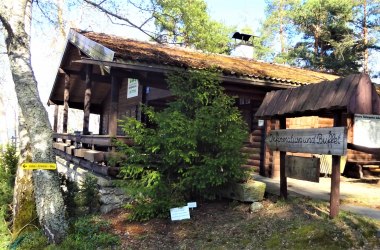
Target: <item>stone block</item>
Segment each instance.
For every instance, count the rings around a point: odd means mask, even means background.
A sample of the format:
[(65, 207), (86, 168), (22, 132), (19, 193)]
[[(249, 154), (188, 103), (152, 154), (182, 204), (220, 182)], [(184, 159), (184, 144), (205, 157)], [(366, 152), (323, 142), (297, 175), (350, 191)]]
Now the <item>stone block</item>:
[(101, 205), (100, 207), (100, 211), (103, 215), (104, 214), (111, 212), (111, 211), (122, 207), (122, 204), (109, 204), (105, 205)]
[(225, 188), (221, 191), (221, 195), (222, 197), (240, 201), (245, 202), (254, 202), (263, 200), (266, 187), (266, 185), (264, 182), (256, 181), (251, 180), (245, 183), (237, 183), (231, 184)]
[(66, 148), (66, 153), (70, 155), (74, 155), (74, 152), (75, 146), (69, 146), (67, 147)]
[(84, 152), (84, 158), (89, 161), (92, 162), (100, 162), (104, 161), (104, 156), (103, 152), (94, 150), (88, 150)]
[(79, 148), (81, 149), (74, 149), (74, 155), (77, 157), (83, 158), (84, 157), (84, 153), (89, 149)]
[(67, 145), (64, 143), (55, 143), (55, 148), (62, 151), (65, 151), (65, 149)]

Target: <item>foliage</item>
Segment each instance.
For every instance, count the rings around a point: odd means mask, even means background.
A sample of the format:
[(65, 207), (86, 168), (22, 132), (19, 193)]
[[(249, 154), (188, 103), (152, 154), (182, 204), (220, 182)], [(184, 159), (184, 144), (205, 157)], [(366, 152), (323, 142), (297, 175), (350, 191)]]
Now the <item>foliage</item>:
[(107, 232), (110, 228), (110, 224), (102, 220), (95, 216), (90, 217), (83, 217), (73, 221), (68, 235), (62, 243), (58, 245), (49, 245), (47, 239), (41, 230), (24, 234), (22, 237), (17, 239), (11, 246), (19, 250), (33, 249), (37, 250), (42, 249), (52, 249), (57, 250), (62, 249), (106, 249), (111, 248), (120, 244), (119, 237)]
[[(290, 58), (287, 57), (287, 55), (294, 33), (295, 35), (294, 25), (292, 24), (291, 11), (292, 7), (298, 2), (295, 0), (266, 0), (266, 6), (265, 10), (266, 14), (266, 18), (261, 25), (260, 30), (260, 37), (254, 39), (255, 45), (255, 49), (258, 50), (257, 57), (259, 59), (273, 60), (278, 63), (283, 63), (288, 62)], [(279, 52), (276, 52), (274, 47), (279, 46)]]
[(83, 217), (74, 222), (70, 229), (69, 234), (63, 242), (59, 245), (50, 245), (47, 249), (97, 249), (104, 249), (111, 248), (120, 244), (120, 238), (108, 232), (110, 229), (110, 224), (107, 222), (102, 220), (98, 217), (94, 216), (88, 217)]
[(98, 193), (97, 178), (90, 175), (87, 175), (81, 187), (80, 186), (79, 194), (81, 197), (83, 201), (83, 205), (89, 208), (89, 213), (94, 212), (98, 210), (99, 208), (99, 200)]
[(356, 38), (354, 31), (349, 24), (353, 17), (353, 8), (352, 1), (348, 0), (339, 1), (335, 0), (322, 1), (316, 0), (308, 0), (294, 7), (292, 13), (292, 19), (298, 30), (304, 34), (303, 40), (296, 45), (296, 50), (292, 51), (297, 55), (297, 50), (303, 55), (302, 59), (306, 66), (317, 69), (329, 70), (339, 74), (346, 74), (352, 72), (357, 72), (359, 68), (359, 62), (363, 48), (361, 41)]
[(210, 52), (221, 53), (225, 53), (229, 51), (228, 44), (230, 39), (229, 37), (233, 30), (218, 22), (211, 20), (211, 19), (207, 12), (207, 3), (203, 0), (188, 0), (184, 1), (174, 0), (156, 0), (154, 1), (158, 8), (153, 15), (155, 18), (155, 23), (160, 34), (166, 36), (174, 43), (184, 44), (186, 46), (194, 46), (195, 48)]
[(67, 217), (75, 217), (94, 212), (98, 211), (99, 207), (99, 199), (98, 195), (97, 178), (90, 175), (87, 175), (80, 187), (73, 181), (69, 180), (64, 174), (60, 174), (61, 184), (61, 190), (64, 201), (66, 207)]
[(240, 167), (245, 161), (240, 150), (247, 135), (247, 129), (237, 108), (233, 106), (235, 100), (225, 94), (219, 85), (217, 72), (197, 71), (188, 70), (176, 72), (168, 76), (169, 89), (178, 98), (169, 104), (161, 113), (145, 107), (145, 112), (151, 125), (149, 128), (135, 119), (128, 118), (122, 121), (123, 130), (134, 139), (135, 146), (130, 147), (124, 144), (120, 149), (128, 156), (121, 171), (121, 173), (130, 192), (135, 198), (142, 211), (143, 216), (136, 215), (138, 219), (149, 218), (162, 214), (167, 215), (168, 208), (190, 197), (215, 198), (220, 188), (228, 183), (240, 181), (246, 178), (245, 173)]
[[(367, 60), (363, 53), (368, 49), (373, 50), (379, 49), (380, 21), (378, 17), (380, 1), (376, 0), (367, 1), (361, 0), (354, 1), (348, 0), (308, 0), (304, 1), (294, 0), (287, 1), (281, 0), (266, 0), (266, 18), (261, 27), (261, 36), (256, 40), (259, 50), (259, 59), (272, 60), (283, 63), (320, 70), (328, 71), (342, 75), (358, 72), (362, 64)], [(366, 6), (367, 13), (364, 15), (364, 6)], [(260, 48), (274, 48), (269, 50), (264, 50)], [(364, 36), (366, 29), (369, 37)]]
[(11, 145), (7, 145), (3, 148), (2, 146), (0, 149), (0, 243), (1, 241), (0, 248), (4, 247), (10, 240), (10, 235), (8, 223), (10, 219), (11, 212), (10, 205), (12, 203), (15, 174), (17, 169), (18, 157), (15, 147)]

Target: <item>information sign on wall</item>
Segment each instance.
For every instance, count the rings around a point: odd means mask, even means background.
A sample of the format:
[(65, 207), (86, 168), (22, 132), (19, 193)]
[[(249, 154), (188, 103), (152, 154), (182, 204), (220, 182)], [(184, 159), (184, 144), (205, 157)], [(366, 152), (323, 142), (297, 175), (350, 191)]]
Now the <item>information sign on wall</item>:
[(137, 97), (138, 95), (138, 88), (139, 90), (138, 80), (136, 79), (128, 79), (128, 85), (127, 98)]
[(271, 150), (291, 152), (312, 153), (318, 154), (339, 155), (345, 155), (347, 151), (347, 131), (345, 127), (335, 127), (333, 128), (303, 129), (287, 129), (270, 131), (266, 139), (266, 143)]
[(354, 118), (353, 135), (353, 143), (357, 145), (364, 146), (370, 148), (380, 148), (380, 115), (364, 115), (356, 114)]

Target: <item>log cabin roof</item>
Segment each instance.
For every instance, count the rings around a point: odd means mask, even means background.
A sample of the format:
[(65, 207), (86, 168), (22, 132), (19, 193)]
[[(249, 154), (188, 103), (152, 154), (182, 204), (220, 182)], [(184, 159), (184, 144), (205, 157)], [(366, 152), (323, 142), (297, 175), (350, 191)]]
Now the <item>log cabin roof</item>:
[(243, 76), (262, 79), (299, 84), (317, 83), (326, 80), (333, 80), (339, 77), (334, 75), (282, 65), (270, 63), (260, 62), (255, 60), (210, 53), (204, 53), (197, 51), (176, 46), (171, 46), (155, 43), (138, 41), (119, 37), (102, 33), (89, 32), (85, 31), (79, 31), (79, 33), (92, 40), (99, 43), (115, 52), (115, 60), (131, 61), (150, 64), (173, 66), (181, 68), (204, 69), (215, 68), (223, 72), (223, 74), (235, 76)]
[(137, 78), (143, 84), (159, 88), (165, 88), (165, 74), (174, 69), (206, 69), (215, 68), (222, 72), (221, 77), (222, 84), (230, 89), (239, 87), (239, 91), (248, 92), (250, 91), (263, 98), (266, 92), (273, 89), (293, 88), (302, 84), (316, 83), (327, 80), (333, 80), (339, 77), (334, 75), (291, 67), (224, 55), (208, 53), (172, 46), (133, 40), (105, 34), (71, 29), (68, 39), (50, 95), (48, 104), (63, 105), (65, 79), (69, 77), (69, 87), (70, 97), (68, 103), (70, 108), (83, 109), (85, 86), (84, 82), (86, 65), (94, 65), (92, 72), (93, 91), (91, 97), (91, 113), (100, 113), (103, 108), (104, 102), (109, 94), (111, 78), (110, 68), (115, 76), (117, 72), (123, 78)]
[(302, 86), (295, 88), (268, 92), (265, 97), (263, 102), (254, 116), (267, 119), (273, 118), (277, 118), (282, 116), (291, 117), (310, 115), (317, 115), (322, 116), (332, 114), (337, 111), (347, 112), (349, 114), (380, 114), (380, 98), (376, 91), (375, 87), (367, 74), (354, 74), (346, 77), (337, 79), (333, 81), (325, 81), (321, 83)]

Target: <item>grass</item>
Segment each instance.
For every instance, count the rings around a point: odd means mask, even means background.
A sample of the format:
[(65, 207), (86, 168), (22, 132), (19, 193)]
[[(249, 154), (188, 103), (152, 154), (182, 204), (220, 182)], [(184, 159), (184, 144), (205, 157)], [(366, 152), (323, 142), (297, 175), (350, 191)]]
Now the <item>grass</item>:
[(96, 216), (88, 216), (86, 217), (80, 218), (72, 222), (69, 234), (61, 244), (57, 245), (51, 245), (47, 242), (47, 238), (44, 236), (42, 231), (29, 232), (24, 234), (14, 242), (11, 247), (16, 247), (13, 249), (22, 250), (38, 250), (42, 249), (51, 250), (84, 249), (82, 250), (99, 249), (113, 249), (120, 244), (119, 237), (108, 232), (110, 228), (110, 224)]

